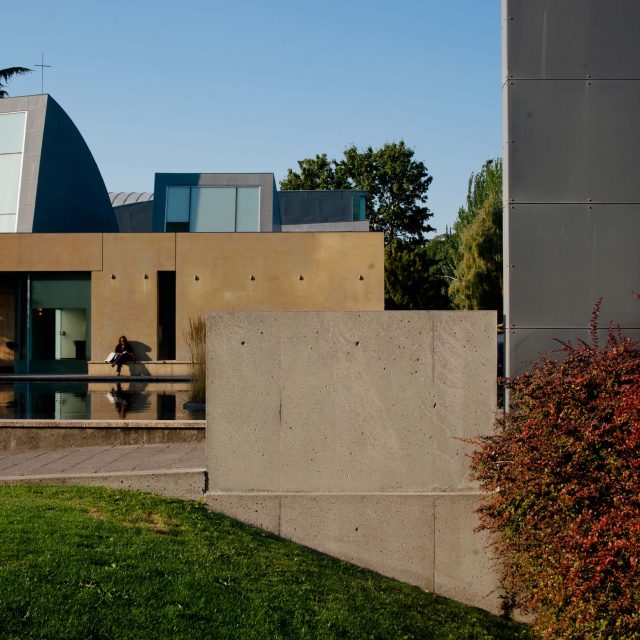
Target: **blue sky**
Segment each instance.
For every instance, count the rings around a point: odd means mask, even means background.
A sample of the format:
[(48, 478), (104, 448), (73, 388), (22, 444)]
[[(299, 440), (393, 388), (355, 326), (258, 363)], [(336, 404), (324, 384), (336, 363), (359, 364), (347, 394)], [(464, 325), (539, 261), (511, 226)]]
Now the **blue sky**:
[[(93, 153), (109, 191), (152, 191), (154, 172), (273, 171), (279, 181), (298, 160), (321, 152), (337, 158), (347, 145), (375, 146), (404, 139), (434, 177), (427, 204), (434, 214), (431, 223), (441, 231), (454, 220), (459, 206), (464, 203), (469, 173), (479, 170), (484, 160), (501, 154), (500, 0), (325, 0), (320, 3), (288, 0), (219, 2), (215, 0), (46, 1), (23, 0), (3, 5), (3, 66), (34, 66), (45, 53), (45, 62), (54, 66), (45, 72), (45, 88), (73, 118)], [(40, 72), (13, 81), (8, 87), (10, 95), (40, 93)]]

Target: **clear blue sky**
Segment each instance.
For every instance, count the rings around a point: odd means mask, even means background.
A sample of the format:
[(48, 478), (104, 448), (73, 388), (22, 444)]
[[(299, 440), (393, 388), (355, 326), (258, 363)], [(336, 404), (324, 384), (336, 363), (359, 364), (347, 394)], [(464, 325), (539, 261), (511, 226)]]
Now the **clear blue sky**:
[[(223, 3), (216, 0), (139, 0), (79, 1), (25, 0), (3, 3), (2, 67), (35, 65), (45, 53), (45, 62), (54, 66), (45, 72), (45, 88), (73, 118), (93, 153), (109, 191), (152, 191), (154, 172), (274, 172), (278, 181), (297, 160), (323, 152), (337, 158), (347, 145), (375, 146), (403, 138), (434, 177), (427, 204), (435, 215), (430, 222), (441, 231), (454, 220), (459, 206), (464, 203), (469, 174), (479, 169), (485, 159), (501, 154), (500, 0), (326, 0), (322, 2), (237, 0)], [(40, 93), (40, 72), (10, 82), (9, 95)]]

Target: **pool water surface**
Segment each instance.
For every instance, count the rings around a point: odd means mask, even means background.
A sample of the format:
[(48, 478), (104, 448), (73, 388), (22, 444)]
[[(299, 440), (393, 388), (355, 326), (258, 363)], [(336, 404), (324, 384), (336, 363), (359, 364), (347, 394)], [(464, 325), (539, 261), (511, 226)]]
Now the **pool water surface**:
[(204, 412), (194, 412), (183, 409), (183, 405), (188, 399), (188, 382), (82, 382), (62, 382), (58, 381), (42, 382), (0, 382), (0, 419), (98, 420), (204, 420)]

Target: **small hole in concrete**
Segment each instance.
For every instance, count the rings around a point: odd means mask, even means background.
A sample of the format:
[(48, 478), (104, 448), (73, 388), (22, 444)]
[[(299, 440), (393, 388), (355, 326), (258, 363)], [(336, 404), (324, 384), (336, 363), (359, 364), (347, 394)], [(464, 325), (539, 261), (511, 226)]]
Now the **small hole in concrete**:
[(245, 341), (241, 341), (241, 346), (245, 346), (246, 342)]
[(355, 343), (355, 346), (359, 346), (360, 344), (359, 340), (358, 342), (357, 340)]

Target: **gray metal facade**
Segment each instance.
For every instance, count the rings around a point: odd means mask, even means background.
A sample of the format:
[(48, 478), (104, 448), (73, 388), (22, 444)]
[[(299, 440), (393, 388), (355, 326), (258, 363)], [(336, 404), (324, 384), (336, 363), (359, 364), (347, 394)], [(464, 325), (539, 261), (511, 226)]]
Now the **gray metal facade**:
[(505, 320), (507, 331), (507, 375), (516, 375), (541, 353), (559, 347), (557, 340), (588, 339), (591, 312), (598, 297), (604, 297), (599, 326), (620, 325), (627, 335), (640, 338), (640, 304), (632, 295), (640, 289), (640, 182), (637, 175), (640, 158), (640, 1), (630, 0), (503, 0), (503, 65), (505, 188)]
[(322, 223), (353, 222), (353, 196), (367, 196), (369, 192), (353, 190), (303, 191), (281, 191), (277, 193), (280, 205), (282, 225), (312, 225)]

